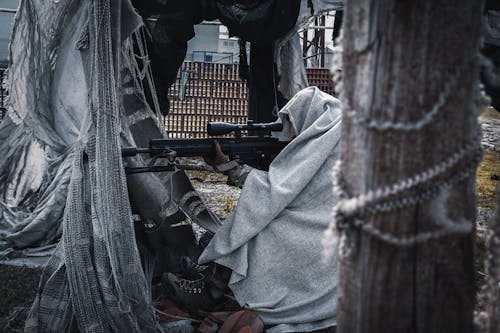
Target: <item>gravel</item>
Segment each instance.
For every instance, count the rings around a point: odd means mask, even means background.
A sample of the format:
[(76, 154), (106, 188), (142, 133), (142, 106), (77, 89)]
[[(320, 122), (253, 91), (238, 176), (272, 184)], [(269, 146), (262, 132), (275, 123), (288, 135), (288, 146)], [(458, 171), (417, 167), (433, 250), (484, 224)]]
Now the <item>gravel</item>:
[(500, 119), (488, 118), (481, 120), (482, 134), (483, 134), (481, 142), (483, 148), (495, 152), (500, 152)]
[(202, 181), (202, 182), (194, 180), (193, 185), (209, 208), (222, 218), (226, 218), (231, 213), (235, 206), (239, 197), (241, 189), (227, 185), (224, 183), (218, 182)]
[[(480, 117), (479, 121), (481, 125), (482, 131), (482, 137), (481, 144), (484, 150), (488, 150), (492, 152), (496, 152), (500, 154), (500, 119), (493, 117)], [(492, 215), (494, 210), (478, 206), (477, 226), (480, 228), (485, 226)]]
[[(231, 213), (235, 206), (240, 195), (241, 189), (226, 184), (227, 180), (227, 176), (213, 172), (203, 171), (186, 171), (193, 185), (206, 205), (214, 212), (222, 218), (226, 218)], [(180, 164), (200, 167), (206, 165), (201, 158), (184, 158), (180, 160)]]

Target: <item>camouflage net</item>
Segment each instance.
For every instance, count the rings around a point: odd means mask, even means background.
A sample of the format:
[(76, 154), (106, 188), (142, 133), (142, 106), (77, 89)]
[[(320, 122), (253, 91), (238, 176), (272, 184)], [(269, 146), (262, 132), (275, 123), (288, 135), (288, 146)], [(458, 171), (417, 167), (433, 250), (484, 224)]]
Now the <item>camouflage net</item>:
[[(160, 331), (151, 301), (150, 283), (142, 270), (140, 254), (137, 248), (124, 168), (120, 150), (122, 143), (136, 144), (123, 107), (124, 82), (132, 82), (132, 89), (143, 109), (141, 120), (149, 120), (150, 135), (162, 136), (156, 111), (151, 110), (146, 102), (142, 80), (152, 85), (145, 58), (140, 67), (131, 40), (141, 38), (139, 30), (143, 22), (135, 13), (128, 0), (59, 1), (23, 0), (20, 5), (13, 32), (8, 83), (10, 95), (8, 117), (0, 126), (0, 152), (4, 157), (0, 163), (0, 251), (5, 255), (14, 253), (33, 254), (38, 249), (57, 246), (42, 275), (38, 295), (31, 309), (25, 328), (29, 332), (61, 332), (74, 331), (95, 332)], [(131, 79), (141, 75), (141, 85)], [(161, 199), (168, 202), (170, 196), (164, 195)], [(149, 183), (162, 184), (157, 178)], [(123, 78), (122, 73), (129, 73), (129, 78)]]

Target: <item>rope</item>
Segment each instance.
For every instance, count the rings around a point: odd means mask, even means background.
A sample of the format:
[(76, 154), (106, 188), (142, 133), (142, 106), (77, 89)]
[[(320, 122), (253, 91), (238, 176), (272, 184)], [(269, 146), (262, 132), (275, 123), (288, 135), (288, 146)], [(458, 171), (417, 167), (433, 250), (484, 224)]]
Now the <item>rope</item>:
[[(341, 199), (333, 209), (334, 222), (330, 224), (326, 237), (332, 238), (334, 234), (341, 231), (356, 230), (362, 231), (368, 235), (385, 243), (400, 247), (411, 247), (430, 240), (457, 234), (467, 234), (471, 232), (473, 223), (469, 221), (463, 221), (459, 223), (449, 223), (434, 231), (421, 232), (410, 236), (401, 236), (383, 232), (372, 223), (362, 222), (380, 214), (385, 214), (393, 212), (428, 201), (438, 196), (448, 192), (452, 185), (463, 181), (475, 175), (475, 171), (482, 158), (482, 152), (476, 139), (471, 142), (444, 161), (420, 173), (396, 183), (368, 191), (356, 196), (349, 196), (341, 171), (342, 165), (339, 160), (333, 169), (334, 185), (334, 193)], [(332, 245), (328, 239), (323, 243)], [(459, 164), (464, 167), (458, 169)], [(440, 202), (444, 205), (444, 198)], [(454, 169), (459, 171), (452, 172)]]
[[(447, 214), (446, 202), (452, 186), (474, 176), (477, 166), (483, 157), (478, 133), (475, 138), (452, 154), (448, 158), (424, 171), (389, 185), (370, 190), (355, 196), (350, 195), (345, 185), (345, 181), (341, 172), (342, 166), (341, 161), (337, 162), (333, 170), (334, 186), (334, 193), (340, 200), (333, 209), (333, 221), (325, 232), (323, 243), (325, 251), (325, 259), (331, 255), (338, 239), (340, 239), (339, 253), (345, 258), (354, 253), (359, 233), (361, 232), (384, 243), (401, 248), (407, 248), (436, 239), (453, 235), (462, 235), (469, 234), (473, 229), (473, 222), (464, 219), (457, 222), (451, 221)], [(443, 112), (444, 106), (456, 88), (467, 67), (476, 65), (477, 57), (473, 57), (456, 66), (453, 72), (445, 83), (443, 89), (430, 109), (416, 121), (408, 122), (393, 122), (370, 118), (361, 114), (347, 106), (344, 115), (354, 123), (363, 127), (368, 130), (384, 131), (388, 130), (401, 131), (416, 131), (431, 123), (439, 113)], [(428, 201), (437, 197), (432, 203), (440, 206), (431, 211), (436, 221), (436, 229), (431, 231), (424, 231), (411, 235), (397, 235), (383, 231), (372, 222), (365, 222), (377, 215), (390, 213)], [(334, 81), (342, 100), (347, 101), (343, 89), (342, 74), (334, 72)], [(334, 63), (337, 67), (342, 68), (342, 49), (340, 45), (334, 54)], [(474, 102), (474, 106), (478, 107), (480, 103)]]
[(474, 63), (468, 60), (456, 67), (445, 84), (442, 91), (429, 111), (416, 121), (406, 122), (393, 122), (370, 118), (361, 114), (357, 111), (347, 106), (344, 115), (350, 119), (354, 123), (369, 129), (380, 131), (392, 130), (399, 131), (413, 131), (418, 130), (429, 124), (434, 120), (435, 116), (443, 110), (443, 107), (453, 91), (455, 93), (459, 80), (468, 64)]

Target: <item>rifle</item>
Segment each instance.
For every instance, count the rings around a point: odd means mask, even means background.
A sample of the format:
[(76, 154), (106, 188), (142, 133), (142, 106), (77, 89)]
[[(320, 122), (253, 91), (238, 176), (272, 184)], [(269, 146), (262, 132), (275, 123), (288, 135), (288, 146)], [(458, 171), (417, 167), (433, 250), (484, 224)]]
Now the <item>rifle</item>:
[[(231, 160), (241, 161), (253, 167), (260, 169), (268, 169), (269, 165), (274, 158), (290, 141), (280, 141), (276, 138), (269, 135), (270, 132), (282, 131), (282, 123), (240, 124), (234, 124), (222, 122), (211, 122), (207, 124), (207, 133), (212, 136), (234, 133), (234, 138), (182, 139), (151, 139), (148, 148), (130, 147), (122, 148), (122, 157), (133, 156), (140, 154), (149, 154), (152, 159), (152, 164), (145, 167), (125, 168), (128, 174), (147, 172), (175, 171), (175, 166), (174, 162), (176, 157), (187, 157), (202, 156), (210, 154), (214, 148), (214, 141), (217, 140), (223, 152), (228, 155)], [(157, 166), (153, 165), (155, 161), (160, 158), (166, 158), (167, 164)], [(258, 134), (256, 135), (242, 137), (242, 131), (247, 131)]]

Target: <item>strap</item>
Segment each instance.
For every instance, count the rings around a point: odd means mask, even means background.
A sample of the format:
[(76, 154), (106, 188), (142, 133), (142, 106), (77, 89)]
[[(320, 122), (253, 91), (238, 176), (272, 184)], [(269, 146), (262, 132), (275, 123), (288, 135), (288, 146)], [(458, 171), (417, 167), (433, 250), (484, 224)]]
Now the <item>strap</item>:
[(214, 170), (217, 172), (222, 172), (220, 173), (226, 172), (240, 166), (238, 162), (234, 160), (232, 160), (230, 161), (222, 164), (216, 165), (214, 166)]

